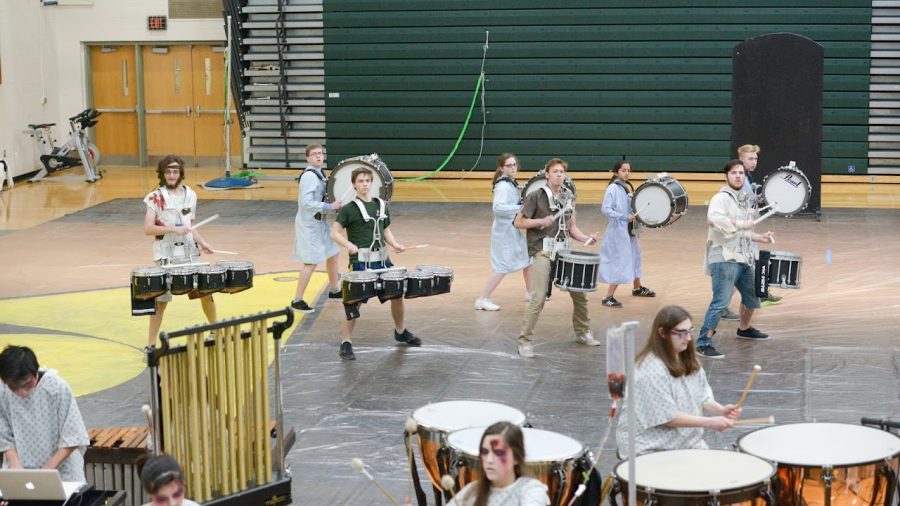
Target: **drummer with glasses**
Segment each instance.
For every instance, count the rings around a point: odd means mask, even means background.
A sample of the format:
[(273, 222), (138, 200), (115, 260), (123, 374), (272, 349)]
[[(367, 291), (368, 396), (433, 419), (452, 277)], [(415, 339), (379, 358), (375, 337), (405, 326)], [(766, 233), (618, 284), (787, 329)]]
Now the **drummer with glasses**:
[[(388, 256), (387, 245), (397, 253), (403, 253), (406, 248), (396, 240), (390, 228), (390, 216), (384, 200), (371, 195), (373, 172), (365, 166), (352, 170), (351, 179), (357, 197), (343, 206), (340, 210), (330, 233), (332, 240), (349, 251), (350, 271), (357, 271), (386, 269), (394, 267)], [(405, 317), (404, 298), (391, 299), (391, 312), (395, 327), (394, 338), (398, 345), (413, 346), (421, 346), (421, 339), (410, 332), (405, 325)], [(344, 360), (355, 360), (351, 340), (356, 321), (359, 317), (360, 301), (350, 304), (344, 304), (346, 319), (342, 325), (342, 339), (338, 355)]]
[(636, 421), (635, 434), (635, 455), (660, 450), (709, 448), (703, 439), (704, 428), (721, 431), (732, 428), (741, 411), (740, 407), (731, 404), (725, 405), (716, 402), (704, 371), (697, 358), (693, 340), (694, 328), (690, 314), (680, 306), (671, 305), (661, 309), (655, 317), (647, 343), (636, 357), (632, 396), (624, 402), (617, 429), (617, 444), (620, 457), (628, 456), (628, 411), (633, 409)]

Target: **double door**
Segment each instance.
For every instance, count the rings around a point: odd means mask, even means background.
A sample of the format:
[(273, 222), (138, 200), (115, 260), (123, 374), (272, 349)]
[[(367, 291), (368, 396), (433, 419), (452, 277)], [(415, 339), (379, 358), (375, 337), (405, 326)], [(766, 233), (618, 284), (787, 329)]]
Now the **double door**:
[[(95, 134), (99, 150), (106, 156), (106, 147), (113, 156), (146, 160), (151, 164), (168, 153), (178, 155), (192, 165), (216, 166), (224, 164), (225, 150), (225, 64), (223, 48), (211, 45), (122, 46), (116, 52), (105, 46), (92, 48), (91, 64), (94, 107), (104, 112)], [(240, 132), (232, 101), (229, 147), (233, 157), (240, 158)], [(139, 66), (133, 63), (139, 58)]]

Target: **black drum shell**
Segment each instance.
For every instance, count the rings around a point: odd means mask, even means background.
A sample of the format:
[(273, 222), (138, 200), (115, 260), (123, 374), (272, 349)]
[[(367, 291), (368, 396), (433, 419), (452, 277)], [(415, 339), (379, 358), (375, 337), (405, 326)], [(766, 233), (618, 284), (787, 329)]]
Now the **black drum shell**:
[(379, 298), (382, 302), (384, 301), (401, 298), (405, 295), (407, 282), (407, 278), (392, 279), (381, 279), (381, 289), (378, 294)]
[(203, 295), (206, 295), (221, 291), (225, 288), (226, 282), (226, 269), (222, 268), (210, 268), (208, 269), (201, 269), (197, 274), (197, 292)]
[(407, 284), (405, 298), (410, 299), (421, 297), (425, 297), (433, 295), (435, 277), (429, 273), (428, 275), (422, 275), (422, 271), (417, 271), (414, 273), (410, 273), (407, 278)]
[(349, 279), (344, 278), (342, 281), (342, 298), (344, 304), (352, 304), (364, 301), (376, 295), (376, 279), (367, 280)]
[(253, 287), (253, 282), (254, 270), (252, 267), (248, 268), (239, 268), (237, 269), (229, 267), (226, 273), (226, 283), (225, 288), (221, 291), (231, 294), (240, 292)]
[(169, 272), (170, 286), (170, 292), (175, 295), (181, 295), (189, 293), (195, 289), (196, 279), (196, 272), (184, 273), (177, 273)]
[(597, 277), (599, 272), (600, 256), (594, 253), (579, 251), (564, 251), (558, 254), (555, 261), (553, 271), (553, 284), (561, 289), (580, 292), (589, 292), (597, 290)]
[(153, 299), (167, 292), (166, 281), (166, 276), (163, 271), (162, 273), (147, 275), (132, 275), (132, 292), (136, 300), (146, 300)]

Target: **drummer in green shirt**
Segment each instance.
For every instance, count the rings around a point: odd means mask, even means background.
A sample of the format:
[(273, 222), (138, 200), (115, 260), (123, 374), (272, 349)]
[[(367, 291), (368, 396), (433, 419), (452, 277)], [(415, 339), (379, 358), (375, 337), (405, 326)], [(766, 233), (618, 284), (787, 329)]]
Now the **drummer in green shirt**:
[[(331, 238), (340, 246), (347, 249), (350, 256), (350, 271), (389, 268), (393, 266), (388, 256), (387, 245), (397, 253), (402, 253), (406, 248), (395, 239), (390, 228), (390, 217), (384, 200), (370, 195), (373, 178), (371, 170), (362, 166), (351, 173), (351, 181), (358, 197), (342, 207), (331, 229)], [(404, 298), (391, 299), (391, 313), (395, 325), (394, 338), (399, 345), (412, 346), (421, 346), (421, 340), (406, 328), (404, 318)], [(347, 318), (342, 325), (342, 338), (339, 355), (343, 360), (355, 360), (351, 342), (352, 333), (359, 314), (360, 302), (344, 305)]]

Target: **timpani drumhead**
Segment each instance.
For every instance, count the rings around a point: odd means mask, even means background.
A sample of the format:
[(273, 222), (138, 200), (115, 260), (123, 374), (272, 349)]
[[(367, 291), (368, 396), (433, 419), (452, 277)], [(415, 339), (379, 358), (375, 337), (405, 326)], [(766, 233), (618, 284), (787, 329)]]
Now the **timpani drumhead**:
[(873, 428), (857, 425), (834, 423), (796, 423), (763, 428), (742, 436), (737, 443), (741, 451), (781, 464), (806, 467), (849, 466), (878, 462), (900, 454), (900, 438), (888, 432)]
[[(703, 449), (685, 449), (655, 452), (638, 456), (635, 460), (637, 479), (635, 483), (638, 488), (661, 491), (684, 492), (697, 492), (720, 491), (744, 488), (767, 480), (775, 474), (775, 468), (772, 464), (754, 456), (731, 451)], [(615, 475), (622, 480), (629, 481), (628, 460), (615, 465)]]
[(471, 427), (491, 425), (500, 421), (507, 421), (516, 425), (521, 425), (525, 423), (525, 414), (515, 408), (502, 404), (484, 401), (446, 401), (427, 405), (416, 410), (412, 417), (419, 425), (445, 432), (451, 432)]
[[(549, 431), (531, 428), (522, 428), (525, 446), (525, 463), (548, 462), (560, 462), (579, 457), (584, 453), (584, 446), (576, 440), (564, 435)], [(473, 427), (452, 432), (447, 440), (450, 447), (462, 453), (472, 456), (480, 456), (480, 441), (486, 427)]]

